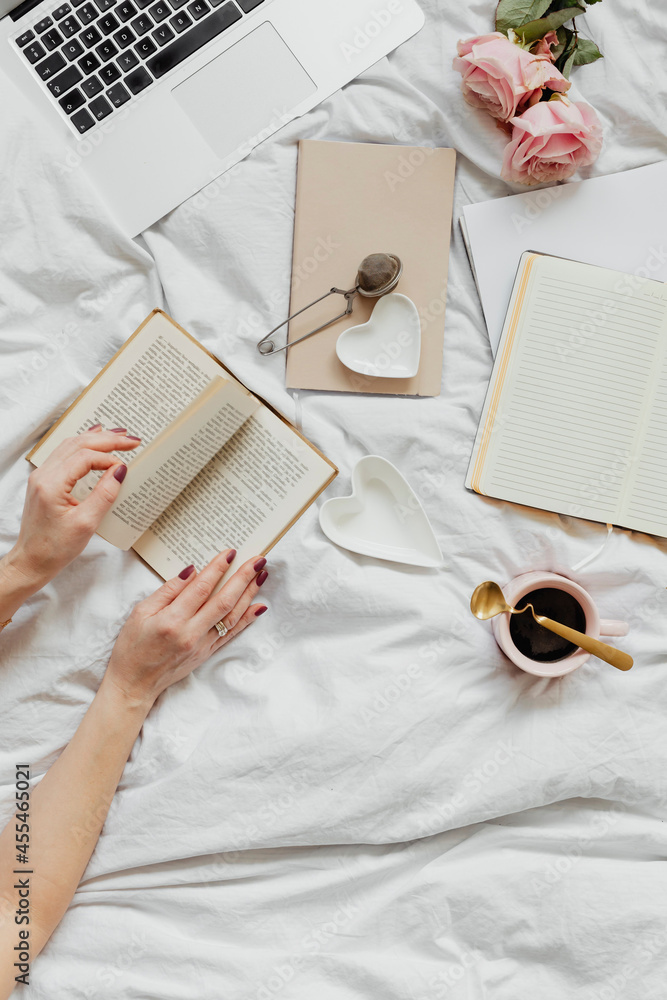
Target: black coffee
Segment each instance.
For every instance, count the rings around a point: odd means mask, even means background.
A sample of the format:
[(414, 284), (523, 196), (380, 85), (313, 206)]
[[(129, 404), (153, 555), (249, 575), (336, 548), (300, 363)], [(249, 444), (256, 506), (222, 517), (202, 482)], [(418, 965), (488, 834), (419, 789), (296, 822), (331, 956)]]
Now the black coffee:
[[(517, 649), (528, 658), (543, 662), (551, 662), (559, 660), (569, 655), (578, 648), (575, 644), (553, 633), (536, 622), (529, 610), (523, 614), (510, 616), (510, 635)], [(532, 604), (536, 612), (582, 632), (586, 630), (586, 619), (584, 610), (575, 598), (565, 591), (554, 588), (542, 588), (533, 591), (522, 597), (516, 607), (520, 609), (525, 607), (528, 603)]]

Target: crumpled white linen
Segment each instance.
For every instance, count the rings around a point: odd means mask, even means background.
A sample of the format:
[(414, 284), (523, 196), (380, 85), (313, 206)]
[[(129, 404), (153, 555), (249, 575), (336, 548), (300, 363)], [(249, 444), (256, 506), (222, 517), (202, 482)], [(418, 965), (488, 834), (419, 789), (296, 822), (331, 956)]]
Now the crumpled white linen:
[[(467, 604), (475, 584), (536, 568), (567, 571), (602, 543), (604, 526), (489, 500), (465, 492), (463, 480), (492, 362), (488, 340), (457, 223), (463, 204), (510, 193), (498, 179), (504, 136), (489, 117), (464, 105), (451, 64), (457, 38), (491, 31), (492, 3), (422, 0), (428, 22), (420, 34), (133, 242), (121, 236), (78, 170), (66, 164), (20, 94), (0, 76), (2, 178), (0, 299), (1, 391), (0, 542), (6, 551), (17, 534), (28, 467), (23, 455), (154, 306), (161, 306), (293, 420), (342, 470), (327, 496), (348, 493), (350, 469), (367, 452), (384, 455), (402, 469), (422, 501), (446, 556), (440, 572), (374, 561), (336, 548), (320, 533), (315, 505), (271, 553), (265, 594), (271, 613), (186, 681), (166, 691), (148, 718), (124, 774), (96, 851), (70, 909), (35, 966), (25, 1000), (220, 1000), (284, 998), (451, 1000), (614, 1000), (662, 1000), (665, 994), (666, 639), (665, 542), (617, 530), (601, 555), (575, 576), (596, 598), (603, 616), (628, 620), (635, 668), (625, 675), (595, 660), (562, 681), (539, 680), (516, 671), (495, 647), (490, 628), (471, 619)], [(301, 137), (451, 146), (459, 150), (441, 397), (432, 400), (285, 392), (281, 360), (259, 358), (254, 344), (288, 308), (297, 140)], [(0, 803), (9, 816), (15, 762), (28, 760), (41, 776), (71, 736), (97, 687), (116, 634), (131, 607), (159, 584), (146, 565), (95, 537), (84, 554), (18, 613), (0, 641)], [(606, 127), (604, 148), (589, 177), (635, 167), (667, 156), (667, 12), (658, 5), (605, 0), (578, 23), (601, 46), (605, 59), (575, 72), (574, 97), (592, 102)]]

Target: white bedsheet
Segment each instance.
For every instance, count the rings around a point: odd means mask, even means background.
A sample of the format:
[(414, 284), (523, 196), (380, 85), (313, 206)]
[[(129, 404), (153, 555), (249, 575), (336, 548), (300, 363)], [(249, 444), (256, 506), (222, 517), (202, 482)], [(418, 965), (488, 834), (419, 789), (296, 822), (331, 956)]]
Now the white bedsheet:
[[(514, 671), (498, 651), (488, 627), (471, 619), (467, 600), (476, 583), (540, 567), (568, 570), (602, 543), (605, 527), (484, 499), (466, 492), (462, 483), (492, 361), (482, 316), (457, 225), (453, 229), (442, 395), (426, 400), (286, 393), (280, 359), (260, 359), (253, 344), (287, 309), (297, 140), (302, 137), (455, 146), (459, 152), (454, 220), (465, 203), (509, 193), (498, 174), (504, 137), (491, 119), (463, 105), (451, 61), (457, 38), (491, 30), (491, 1), (422, 0), (428, 22), (421, 34), (146, 233), (144, 243), (126, 240), (109, 221), (78, 170), (59, 161), (20, 94), (0, 77), (1, 387), (0, 545), (9, 548), (17, 532), (27, 474), (26, 451), (154, 306), (162, 306), (289, 416), (340, 466), (341, 475), (327, 495), (347, 493), (352, 464), (365, 453), (384, 454), (406, 474), (427, 510), (447, 559), (443, 571), (421, 571), (355, 556), (332, 546), (320, 532), (314, 506), (271, 554), (266, 596), (271, 612), (231, 647), (162, 697), (143, 727), (85, 878), (64, 920), (33, 969), (25, 1000), (264, 1000), (282, 998), (449, 1000), (664, 1000), (667, 939), (665, 931), (667, 766), (666, 543), (620, 530), (578, 579), (598, 600), (603, 616), (628, 619), (635, 668), (627, 675), (595, 661), (563, 681), (546, 682)], [(9, 815), (15, 761), (30, 760), (36, 775), (43, 773), (72, 735), (96, 688), (115, 637), (131, 606), (154, 589), (158, 581), (138, 559), (95, 538), (84, 555), (20, 612), (2, 638), (0, 764), (2, 817)], [(667, 157), (667, 10), (657, 3), (605, 0), (579, 22), (599, 42), (606, 59), (576, 72), (573, 91), (593, 103), (605, 124), (605, 144), (592, 176), (636, 166)]]

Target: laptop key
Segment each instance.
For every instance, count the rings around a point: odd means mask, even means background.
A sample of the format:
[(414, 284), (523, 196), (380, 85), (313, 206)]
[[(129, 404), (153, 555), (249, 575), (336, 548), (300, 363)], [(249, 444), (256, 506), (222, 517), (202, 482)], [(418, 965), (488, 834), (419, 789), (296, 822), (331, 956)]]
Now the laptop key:
[(209, 5), (203, 0), (195, 0), (195, 2), (189, 4), (188, 10), (196, 21), (198, 20), (210, 11)]
[(42, 36), (41, 40), (47, 51), (51, 51), (61, 45), (64, 40), (62, 35), (55, 29), (48, 31)]
[(44, 57), (46, 54), (45, 50), (37, 41), (23, 49), (24, 54), (30, 63), (34, 64)]
[(116, 16), (120, 19), (121, 22), (126, 22), (137, 14), (137, 8), (128, 0), (123, 0), (125, 1), (118, 5), (115, 11)]
[(117, 55), (118, 49), (111, 40), (107, 40), (96, 48), (96, 52), (97, 54), (103, 62), (107, 62), (112, 58)]
[(81, 88), (88, 98), (91, 98), (100, 93), (103, 88), (102, 84), (97, 76), (93, 75), (81, 84)]
[(97, 43), (101, 41), (102, 36), (96, 27), (92, 26), (83, 31), (79, 37), (80, 37), (86, 47), (90, 48)]
[(154, 53), (157, 49), (157, 47), (151, 39), (144, 37), (134, 48), (138, 55), (146, 58)]
[(126, 26), (120, 29), (114, 36), (115, 43), (122, 49), (127, 47), (135, 41), (136, 41), (136, 37), (130, 28)]
[(146, 34), (154, 25), (150, 17), (146, 14), (142, 14), (131, 22), (131, 27), (136, 33), (139, 36)]
[(110, 63), (105, 66), (100, 70), (99, 74), (104, 83), (107, 85), (113, 83), (121, 77), (121, 72), (115, 65)]
[(152, 33), (152, 36), (158, 44), (160, 46), (165, 45), (175, 37), (174, 33), (169, 26), (164, 24)]
[(76, 66), (71, 65), (57, 76), (47, 81), (47, 87), (56, 98), (66, 94), (78, 83), (83, 79), (82, 75)]
[(95, 2), (101, 12), (105, 12), (113, 6), (116, 2), (116, 0), (95, 0)]
[(70, 115), (84, 104), (85, 104), (85, 97), (77, 88), (59, 100), (59, 104), (68, 115)]
[(237, 0), (240, 6), (244, 13), (248, 13), (254, 9), (261, 4), (265, 0)]
[(95, 124), (94, 120), (86, 109), (83, 109), (72, 115), (71, 121), (80, 133), (84, 133)]
[(133, 1), (137, 7), (142, 10), (146, 8), (153, 0), (133, 0)]
[(35, 29), (38, 34), (42, 34), (44, 32), (49, 28), (53, 26), (53, 21), (50, 17), (46, 17), (41, 20), (35, 25)]
[(35, 38), (34, 31), (29, 30), (20, 35), (16, 40), (18, 47), (22, 48)]
[(62, 70), (66, 66), (66, 62), (59, 52), (55, 52), (39, 63), (34, 67), (42, 80), (47, 80)]
[(190, 17), (184, 12), (180, 12), (170, 20), (170, 23), (177, 33), (181, 33), (193, 23)]
[(115, 107), (119, 107), (131, 99), (129, 93), (122, 83), (119, 83), (107, 90), (106, 95), (111, 102)]
[(92, 53), (87, 53), (83, 58), (79, 60), (78, 65), (82, 72), (87, 76), (99, 68), (100, 62), (98, 58)]
[(153, 82), (152, 78), (145, 68), (139, 67), (124, 78), (124, 82), (129, 88), (134, 96), (145, 89)]
[(104, 35), (109, 35), (119, 27), (119, 22), (113, 14), (107, 14), (99, 19), (96, 25), (100, 28)]
[(172, 12), (171, 8), (165, 0), (159, 0), (159, 2), (154, 4), (153, 6), (149, 8), (149, 12), (157, 23), (159, 23), (167, 18)]
[(83, 47), (77, 39), (72, 39), (65, 43), (61, 50), (65, 55), (69, 61), (72, 61), (80, 56), (84, 51)]
[[(189, 0), (171, 0), (171, 6), (174, 10), (178, 10), (186, 4)], [(223, 0), (219, 0), (220, 3)]]
[(87, 3), (78, 10), (78, 15), (84, 25), (88, 24), (99, 16), (99, 13), (96, 7), (91, 3)]
[(65, 60), (60, 52), (55, 52), (36, 65), (36, 70), (42, 80), (46, 80), (61, 70), (66, 64)]
[(102, 120), (110, 114), (112, 113), (113, 109), (110, 103), (104, 96), (101, 96), (90, 102), (89, 109), (97, 120)]
[(228, 2), (208, 17), (194, 25), (192, 29), (158, 52), (148, 63), (148, 67), (155, 77), (159, 78), (181, 63), (185, 59), (228, 28), (243, 16), (233, 2)]
[(70, 37), (79, 31), (82, 26), (75, 16), (69, 16), (60, 22), (59, 27), (66, 38)]
[(72, 12), (72, 8), (67, 4), (63, 4), (53, 12), (53, 15), (56, 20), (60, 20)]
[(127, 72), (135, 67), (139, 64), (139, 60), (136, 54), (130, 50), (126, 50), (118, 57), (117, 62), (118, 65), (123, 72)]

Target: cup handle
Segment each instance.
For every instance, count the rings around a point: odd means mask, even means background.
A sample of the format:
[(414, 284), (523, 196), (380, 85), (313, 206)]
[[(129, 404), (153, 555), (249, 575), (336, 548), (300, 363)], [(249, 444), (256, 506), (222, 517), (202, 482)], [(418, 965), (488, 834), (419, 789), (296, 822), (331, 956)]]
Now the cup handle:
[(628, 623), (617, 620), (600, 620), (600, 635), (609, 637), (616, 636), (624, 636), (628, 634), (629, 628)]

